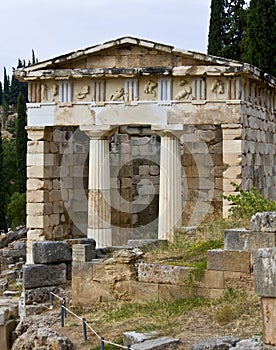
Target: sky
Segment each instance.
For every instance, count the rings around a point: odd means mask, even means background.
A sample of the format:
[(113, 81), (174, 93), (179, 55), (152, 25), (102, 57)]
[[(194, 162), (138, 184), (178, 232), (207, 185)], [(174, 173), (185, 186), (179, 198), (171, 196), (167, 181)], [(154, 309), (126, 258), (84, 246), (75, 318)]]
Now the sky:
[(27, 62), (31, 57), (32, 50), (34, 50), (36, 58), (41, 61), (121, 37), (126, 36), (132, 36), (174, 46), (174, 47), (206, 53), (207, 48), (211, 0), (9, 0), (1, 2), (1, 38), (0, 61), (0, 78), (3, 83), (3, 70), (5, 66), (8, 74), (12, 74), (11, 68), (17, 66), (18, 58)]

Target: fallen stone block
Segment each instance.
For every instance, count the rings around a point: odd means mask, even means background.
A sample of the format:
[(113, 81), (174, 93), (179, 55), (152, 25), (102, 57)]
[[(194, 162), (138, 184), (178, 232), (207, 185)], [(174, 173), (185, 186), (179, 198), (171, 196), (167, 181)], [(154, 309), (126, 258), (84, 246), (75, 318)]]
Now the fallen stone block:
[(152, 350), (163, 349), (177, 345), (179, 343), (179, 339), (176, 339), (168, 337), (161, 337), (159, 338), (154, 339), (143, 341), (145, 342), (134, 344), (131, 347), (131, 348), (137, 350)]
[(23, 278), (24, 288), (28, 289), (40, 287), (61, 285), (66, 283), (66, 264), (62, 263), (57, 265), (42, 265), (44, 264), (24, 265), (23, 268)]
[(141, 343), (145, 341), (153, 338), (157, 336), (157, 333), (155, 332), (145, 333), (141, 333), (133, 331), (129, 331), (131, 332), (124, 332), (123, 335), (123, 344), (126, 346), (134, 344)]
[(60, 241), (44, 241), (42, 242), (35, 242), (33, 245), (33, 259), (35, 264), (50, 264), (55, 263), (68, 262), (72, 260), (72, 256), (68, 246), (66, 242)]
[(195, 343), (191, 348), (191, 350), (226, 350), (230, 349), (235, 346), (238, 342), (239, 340), (238, 338), (224, 337), (218, 337), (216, 338), (209, 338), (201, 340)]

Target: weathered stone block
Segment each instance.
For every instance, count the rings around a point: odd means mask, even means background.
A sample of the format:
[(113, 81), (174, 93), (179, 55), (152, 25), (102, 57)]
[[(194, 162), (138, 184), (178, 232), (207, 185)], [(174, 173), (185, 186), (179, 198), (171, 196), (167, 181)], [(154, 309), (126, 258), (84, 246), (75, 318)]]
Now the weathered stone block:
[(92, 244), (74, 244), (72, 248), (73, 248), (73, 254), (72, 252), (73, 257), (73, 261), (81, 261), (85, 262), (90, 261), (95, 258), (95, 250)]
[(247, 250), (248, 248), (248, 237), (250, 233), (251, 232), (243, 228), (240, 229), (228, 229), (224, 231), (224, 250)]
[(224, 288), (242, 289), (249, 290), (253, 290), (253, 278), (251, 274), (240, 272), (225, 271), (224, 274)]
[(261, 213), (257, 213), (251, 217), (250, 228), (251, 231), (264, 232), (275, 232), (276, 234), (276, 212), (262, 212)]
[(251, 256), (249, 252), (243, 251), (224, 251), (224, 261), (223, 265), (224, 267), (224, 271), (242, 272), (246, 273), (250, 273), (251, 271), (251, 259), (250, 261)]
[(131, 348), (137, 350), (153, 350), (169, 348), (175, 348), (179, 342), (179, 339), (177, 339), (166, 337), (160, 337), (155, 339), (149, 340), (147, 340), (141, 343), (135, 344), (132, 345)]
[(276, 233), (272, 232), (251, 232), (248, 237), (248, 250), (252, 252), (258, 249), (262, 248), (275, 247), (276, 245)]
[(254, 283), (255, 291), (259, 296), (268, 297), (276, 297), (276, 248), (263, 248), (259, 249), (253, 253), (253, 257), (254, 265), (253, 263), (254, 279)]
[(190, 269), (186, 267), (161, 265), (157, 264), (140, 263), (138, 266), (138, 281), (148, 283), (158, 283), (165, 284), (163, 283), (172, 284), (186, 284), (189, 277)]
[(215, 299), (223, 295), (224, 291), (224, 289), (220, 289), (202, 288), (196, 288), (196, 294), (199, 295), (203, 296), (208, 298)]
[(49, 303), (50, 299), (50, 292), (52, 292), (58, 295), (60, 295), (60, 288), (58, 287), (53, 286), (49, 287), (43, 287), (31, 289), (26, 289), (25, 292), (25, 297), (26, 303), (27, 305), (31, 305), (35, 303)]
[(15, 319), (11, 320), (9, 320), (2, 326), (0, 326), (0, 349), (3, 350), (9, 350), (10, 348), (10, 341), (12, 333), (15, 329), (17, 324)]
[(37, 242), (33, 244), (33, 259), (35, 264), (48, 264), (64, 262), (68, 262), (72, 260), (72, 256), (68, 246), (66, 242), (60, 241), (44, 241), (42, 242)]
[(274, 347), (275, 345), (276, 347), (276, 299), (274, 298), (269, 298), (263, 297), (261, 300), (261, 304), (263, 323), (263, 340), (264, 344), (270, 345)]
[(207, 270), (206, 270), (203, 277), (200, 282), (199, 286), (202, 288), (219, 289), (223, 289), (224, 287), (224, 278), (223, 271)]
[(146, 302), (154, 300), (158, 300), (159, 286), (158, 284), (154, 283), (146, 283), (134, 281), (132, 281), (133, 291), (133, 301), (138, 302)]
[(189, 290), (190, 292), (190, 290), (189, 286), (164, 284), (159, 284), (158, 289), (158, 300), (174, 300), (178, 298), (184, 298), (190, 295)]
[(220, 249), (212, 249), (214, 250), (209, 250), (207, 253), (207, 269), (210, 270), (214, 270), (223, 271), (223, 262), (224, 250)]
[(62, 263), (57, 265), (42, 265), (44, 264), (24, 265), (23, 268), (23, 279), (24, 287), (27, 289), (35, 288), (39, 287), (52, 286), (60, 285), (66, 283), (66, 264)]

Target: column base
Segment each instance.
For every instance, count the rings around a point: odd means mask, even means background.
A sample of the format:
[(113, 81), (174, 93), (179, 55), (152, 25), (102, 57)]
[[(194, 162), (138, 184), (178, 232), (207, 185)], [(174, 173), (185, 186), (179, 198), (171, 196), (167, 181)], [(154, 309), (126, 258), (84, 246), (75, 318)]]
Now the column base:
[(93, 238), (96, 242), (96, 248), (101, 248), (108, 247), (112, 246), (112, 233), (111, 228), (88, 228), (87, 231), (87, 238)]

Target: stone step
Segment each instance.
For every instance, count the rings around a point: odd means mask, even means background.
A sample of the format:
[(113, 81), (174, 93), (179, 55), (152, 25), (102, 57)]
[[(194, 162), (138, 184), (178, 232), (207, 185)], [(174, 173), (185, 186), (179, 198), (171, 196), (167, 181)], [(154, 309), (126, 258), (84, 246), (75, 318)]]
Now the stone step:
[(164, 349), (168, 347), (177, 345), (179, 343), (179, 339), (172, 338), (168, 337), (159, 337), (159, 338), (148, 340), (144, 341), (144, 342), (131, 345), (131, 349), (140, 350), (155, 350)]

